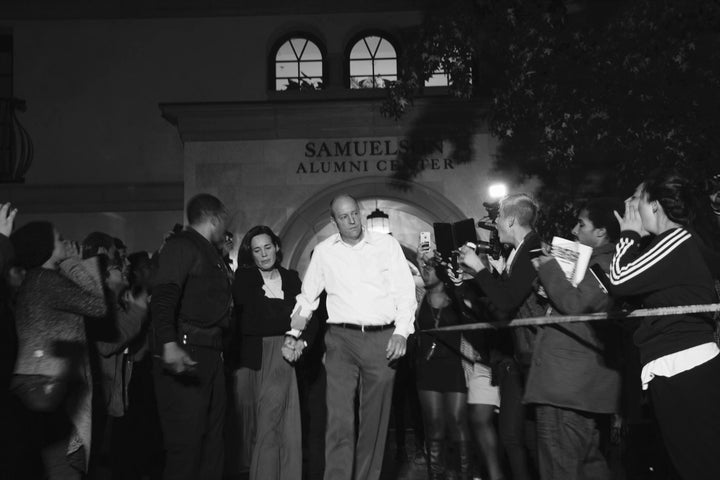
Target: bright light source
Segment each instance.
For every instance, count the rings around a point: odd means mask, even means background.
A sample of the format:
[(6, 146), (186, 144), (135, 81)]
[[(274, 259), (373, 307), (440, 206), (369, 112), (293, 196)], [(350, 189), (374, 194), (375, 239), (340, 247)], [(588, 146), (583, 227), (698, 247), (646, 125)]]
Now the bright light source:
[(489, 195), (491, 199), (501, 199), (507, 195), (507, 186), (501, 183), (491, 184), (488, 190)]

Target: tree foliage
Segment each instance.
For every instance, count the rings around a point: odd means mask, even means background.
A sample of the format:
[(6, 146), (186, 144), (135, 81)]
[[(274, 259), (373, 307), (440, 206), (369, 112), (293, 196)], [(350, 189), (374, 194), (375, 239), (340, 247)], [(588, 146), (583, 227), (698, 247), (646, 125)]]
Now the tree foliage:
[[(566, 2), (555, 0), (455, 0), (439, 14), (431, 13), (412, 40), (405, 78), (390, 88), (385, 114), (402, 116), (425, 79), (445, 61), (450, 69), (453, 96), (487, 96), (488, 104), (484, 119), (490, 132), (501, 141), (494, 168), (519, 181), (533, 176), (543, 183), (538, 195), (550, 217), (544, 220), (554, 227), (572, 210), (568, 207), (574, 198), (596, 195), (627, 196), (647, 172), (658, 167), (676, 167), (696, 179), (699, 186), (720, 168), (720, 4), (714, 0), (649, 0)], [(479, 66), (471, 83), (470, 64)]]

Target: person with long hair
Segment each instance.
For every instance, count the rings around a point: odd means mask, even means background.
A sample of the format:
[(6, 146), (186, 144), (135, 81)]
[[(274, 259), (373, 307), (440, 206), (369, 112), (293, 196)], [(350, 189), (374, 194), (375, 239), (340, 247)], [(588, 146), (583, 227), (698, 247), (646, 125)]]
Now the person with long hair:
[(239, 247), (238, 263), (233, 290), (236, 320), (240, 337), (239, 356), (239, 371), (247, 376), (243, 383), (247, 390), (237, 390), (236, 394), (252, 402), (255, 423), (250, 464), (250, 480), (299, 480), (302, 474), (301, 423), (298, 387), (293, 363), (299, 356), (315, 332), (311, 329), (306, 330), (297, 341), (291, 339), (292, 351), (288, 361), (285, 356), (289, 343), (286, 334), (290, 329), (290, 317), (295, 304), (295, 297), (300, 293), (301, 283), (297, 272), (281, 267), (282, 255), (280, 238), (268, 226), (255, 226), (246, 233)]
[(457, 303), (446, 290), (442, 277), (442, 266), (437, 263), (434, 258), (426, 258), (419, 254), (421, 275), (425, 283), (426, 293), (419, 305), (416, 317), (418, 336), (418, 349), (416, 353), (416, 379), (425, 432), (429, 479), (434, 480), (444, 479), (448, 469), (448, 462), (444, 459), (447, 450), (446, 431), (450, 441), (456, 442), (459, 460), (458, 471), (461, 479), (470, 479), (470, 462), (467, 393), (466, 379), (461, 361), (461, 332), (421, 333), (422, 330), (461, 324), (461, 316), (456, 307)]
[[(642, 369), (641, 378), (644, 389), (648, 387), (662, 436), (673, 464), (685, 480), (720, 479), (720, 455), (716, 452), (720, 440), (720, 350), (714, 339), (713, 314), (675, 314), (643, 318), (633, 337), (639, 350)], [(695, 198), (694, 186), (684, 177), (674, 172), (656, 171), (646, 178), (626, 201), (624, 215), (615, 214), (622, 232), (610, 268), (611, 294), (619, 296), (639, 296), (645, 308), (717, 303), (713, 279), (700, 251), (700, 242), (689, 229), (701, 204)], [(641, 236), (654, 236), (645, 248), (641, 248)]]

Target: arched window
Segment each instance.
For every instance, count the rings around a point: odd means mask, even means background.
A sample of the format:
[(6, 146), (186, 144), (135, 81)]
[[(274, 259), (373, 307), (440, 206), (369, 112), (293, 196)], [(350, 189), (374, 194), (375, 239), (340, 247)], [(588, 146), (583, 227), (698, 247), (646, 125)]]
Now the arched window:
[(352, 47), (349, 54), (349, 84), (351, 89), (370, 88), (383, 88), (387, 82), (397, 80), (397, 56), (396, 49), (388, 39), (378, 35), (373, 34), (360, 38)]
[(275, 56), (275, 83), (274, 87), (276, 91), (299, 90), (317, 90), (323, 88), (323, 55), (318, 45), (309, 38), (298, 35), (290, 38), (278, 47)]

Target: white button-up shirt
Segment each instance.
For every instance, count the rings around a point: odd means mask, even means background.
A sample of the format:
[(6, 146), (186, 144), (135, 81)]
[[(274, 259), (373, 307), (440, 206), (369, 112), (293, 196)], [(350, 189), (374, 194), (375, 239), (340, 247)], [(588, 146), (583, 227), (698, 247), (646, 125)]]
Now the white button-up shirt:
[(349, 323), (365, 326), (385, 325), (395, 322), (395, 333), (405, 337), (414, 332), (414, 313), (417, 305), (414, 281), (400, 245), (391, 235), (365, 231), (362, 238), (355, 246), (343, 242), (339, 234), (335, 234), (316, 246), (302, 284), (302, 291), (297, 297), (297, 308), (302, 316), (308, 316), (318, 307), (318, 298), (324, 289), (327, 293), (328, 323)]

